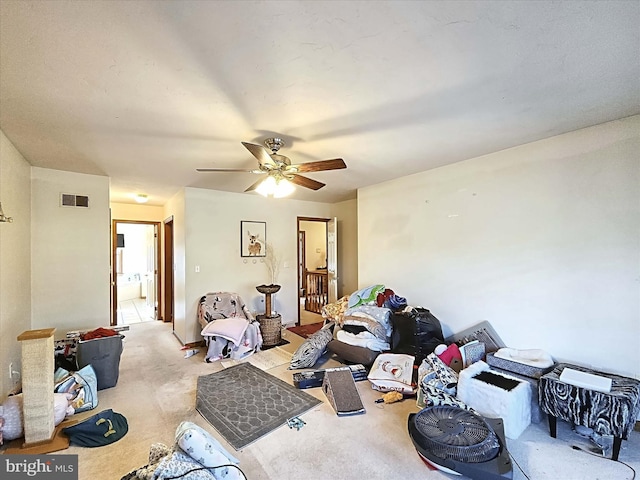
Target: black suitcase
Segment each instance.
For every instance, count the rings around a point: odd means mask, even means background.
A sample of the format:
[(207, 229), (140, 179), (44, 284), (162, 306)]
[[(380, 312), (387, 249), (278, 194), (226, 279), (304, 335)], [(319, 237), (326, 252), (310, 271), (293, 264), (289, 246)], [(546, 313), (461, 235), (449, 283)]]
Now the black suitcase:
[(444, 338), (441, 327), (440, 321), (427, 309), (420, 307), (412, 307), (409, 311), (395, 312), (391, 314), (391, 321), (393, 329), (392, 340), (392, 352), (397, 353), (413, 355), (415, 358), (415, 365), (420, 365), (425, 357), (433, 352), (437, 345), (444, 343)]

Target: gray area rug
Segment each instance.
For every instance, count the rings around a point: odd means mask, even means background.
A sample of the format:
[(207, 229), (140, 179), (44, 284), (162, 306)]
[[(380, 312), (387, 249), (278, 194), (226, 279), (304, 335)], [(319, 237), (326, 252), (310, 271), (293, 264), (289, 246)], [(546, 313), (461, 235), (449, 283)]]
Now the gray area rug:
[(198, 377), (197, 383), (196, 410), (238, 451), (286, 423), (287, 419), (300, 415), (322, 402), (300, 390), (248, 363), (243, 363), (228, 368), (222, 371)]

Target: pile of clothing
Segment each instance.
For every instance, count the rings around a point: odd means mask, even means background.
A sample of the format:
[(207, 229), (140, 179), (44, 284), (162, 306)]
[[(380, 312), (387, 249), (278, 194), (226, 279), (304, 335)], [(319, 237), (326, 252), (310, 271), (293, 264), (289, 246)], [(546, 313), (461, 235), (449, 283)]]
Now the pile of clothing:
[(294, 354), (289, 369), (312, 368), (321, 356), (328, 350), (347, 363), (360, 364), (366, 367), (371, 367), (382, 352), (407, 355), (412, 358), (416, 366), (444, 340), (439, 320), (425, 308), (409, 306), (405, 298), (395, 294), (393, 290), (380, 283), (359, 290), (323, 307), (322, 315), (325, 320), (324, 326), (305, 341)]
[(398, 296), (390, 289), (381, 284), (377, 284), (359, 290), (342, 298), (336, 302), (323, 307), (322, 314), (326, 321), (334, 322), (333, 338), (327, 345), (327, 349), (349, 362), (358, 363), (369, 366), (381, 352), (390, 351), (393, 331), (392, 320), (392, 313), (406, 307), (407, 303), (403, 297)]

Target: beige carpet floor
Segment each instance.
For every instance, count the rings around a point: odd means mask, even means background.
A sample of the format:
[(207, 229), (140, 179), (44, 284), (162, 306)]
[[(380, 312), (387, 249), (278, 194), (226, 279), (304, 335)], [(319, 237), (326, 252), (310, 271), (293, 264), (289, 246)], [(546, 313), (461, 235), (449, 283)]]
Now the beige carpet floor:
[[(221, 362), (204, 363), (204, 347), (195, 355), (185, 359), (179, 342), (172, 333), (171, 325), (155, 321), (133, 324), (125, 335), (119, 381), (116, 387), (99, 392), (99, 407), (87, 415), (109, 408), (124, 415), (129, 421), (129, 433), (121, 440), (111, 445), (91, 449), (74, 447), (57, 453), (79, 455), (79, 478), (94, 480), (119, 479), (128, 472), (147, 463), (150, 444), (157, 442), (172, 445), (176, 427), (183, 420), (192, 421), (209, 431), (240, 460), (240, 466), (249, 480), (334, 480), (387, 479), (392, 480), (445, 479), (464, 478), (429, 470), (418, 457), (407, 434), (407, 415), (418, 410), (413, 399), (385, 406), (373, 403), (381, 395), (372, 390), (367, 380), (356, 384), (367, 410), (365, 414), (351, 417), (337, 417), (320, 388), (306, 390), (324, 402), (300, 417), (307, 423), (300, 431), (283, 426), (237, 453), (195, 410), (196, 377), (225, 368)], [(509, 451), (531, 480), (632, 479), (632, 473), (628, 466), (571, 449), (571, 444), (589, 444), (572, 431), (569, 425), (559, 421), (557, 439), (549, 438), (546, 421), (539, 424), (533, 424), (516, 440), (508, 440)], [(289, 356), (303, 340), (286, 331), (282, 334), (292, 343), (254, 356), (252, 363), (292, 384), (292, 371), (287, 370)], [(629, 441), (623, 441), (620, 459), (640, 472), (640, 433), (634, 432)], [(514, 464), (514, 480), (526, 478)], [(323, 366), (339, 365), (334, 359), (328, 359)]]

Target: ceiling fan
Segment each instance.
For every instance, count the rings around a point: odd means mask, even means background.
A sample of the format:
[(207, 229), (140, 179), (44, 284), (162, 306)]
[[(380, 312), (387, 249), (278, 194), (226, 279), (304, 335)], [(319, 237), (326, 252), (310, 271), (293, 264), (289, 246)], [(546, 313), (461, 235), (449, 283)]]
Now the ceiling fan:
[(197, 168), (198, 172), (242, 172), (258, 174), (267, 174), (268, 176), (257, 181), (246, 189), (245, 193), (255, 190), (264, 195), (285, 196), (293, 191), (292, 183), (313, 190), (318, 190), (326, 185), (325, 184), (302, 175), (302, 173), (341, 169), (347, 168), (344, 160), (340, 158), (310, 162), (299, 164), (292, 164), (289, 158), (276, 152), (286, 143), (280, 138), (267, 138), (264, 142), (267, 148), (260, 145), (245, 142), (241, 142), (258, 161), (258, 169), (210, 168)]

